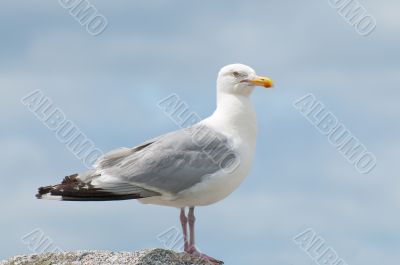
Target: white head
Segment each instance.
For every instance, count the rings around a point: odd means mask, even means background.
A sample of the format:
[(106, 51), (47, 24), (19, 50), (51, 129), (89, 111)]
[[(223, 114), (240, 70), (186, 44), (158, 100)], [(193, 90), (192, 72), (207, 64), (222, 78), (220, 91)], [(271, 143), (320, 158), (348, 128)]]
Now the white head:
[(232, 64), (223, 67), (219, 72), (217, 80), (217, 91), (219, 92), (238, 95), (249, 96), (253, 90), (255, 86), (272, 87), (272, 80), (266, 77), (257, 76), (255, 72), (251, 67), (241, 64)]

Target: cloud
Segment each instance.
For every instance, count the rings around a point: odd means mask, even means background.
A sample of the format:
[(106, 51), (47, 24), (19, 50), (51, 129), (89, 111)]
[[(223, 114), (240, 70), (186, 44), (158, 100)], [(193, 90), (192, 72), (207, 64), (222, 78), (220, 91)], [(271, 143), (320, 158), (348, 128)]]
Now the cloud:
[[(228, 264), (258, 263), (265, 258), (275, 264), (308, 264), (312, 261), (291, 242), (292, 236), (311, 225), (331, 243), (349, 264), (395, 263), (399, 257), (393, 249), (398, 245), (399, 203), (397, 158), (399, 144), (398, 107), (398, 33), (395, 1), (380, 3), (365, 1), (365, 8), (378, 19), (376, 31), (367, 38), (359, 36), (327, 2), (297, 3), (255, 1), (205, 2), (191, 3), (160, 1), (138, 1), (121, 4), (96, 1), (91, 2), (109, 19), (109, 27), (101, 36), (92, 37), (57, 3), (16, 2), (7, 0), (0, 11), (1, 33), (5, 37), (0, 52), (0, 86), (1, 166), (1, 191), (2, 235), (8, 240), (1, 247), (0, 257), (27, 252), (19, 236), (39, 226), (64, 248), (128, 250), (159, 246), (155, 235), (172, 225), (178, 226), (178, 210), (137, 204), (133, 202), (74, 204), (38, 201), (32, 197), (38, 186), (57, 182), (66, 174), (78, 172), (85, 168), (20, 101), (21, 96), (39, 88), (102, 149), (107, 150), (120, 146), (133, 146), (151, 137), (178, 128), (156, 106), (157, 101), (175, 92), (201, 117), (209, 115), (215, 107), (215, 79), (218, 68), (227, 63), (242, 62), (251, 65), (261, 74), (270, 75), (277, 84), (273, 90), (257, 90), (252, 99), (257, 110), (259, 131), (256, 157), (251, 174), (237, 191), (221, 203), (205, 208), (198, 207), (198, 239), (202, 249), (226, 260)], [(378, 165), (371, 175), (361, 175), (292, 106), (292, 101), (309, 92), (314, 93), (377, 157)]]

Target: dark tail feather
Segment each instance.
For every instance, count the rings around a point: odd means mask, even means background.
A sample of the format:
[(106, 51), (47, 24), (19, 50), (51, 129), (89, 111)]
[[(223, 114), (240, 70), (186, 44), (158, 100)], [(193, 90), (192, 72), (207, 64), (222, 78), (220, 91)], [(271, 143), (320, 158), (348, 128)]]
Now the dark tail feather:
[(131, 194), (116, 194), (111, 192), (105, 191), (100, 188), (95, 188), (90, 183), (86, 183), (82, 181), (78, 178), (78, 173), (70, 176), (65, 177), (61, 184), (49, 186), (39, 187), (37, 195), (36, 193), (36, 198), (41, 199), (50, 199), (68, 201), (100, 201), (121, 200), (138, 199), (143, 198), (139, 193)]

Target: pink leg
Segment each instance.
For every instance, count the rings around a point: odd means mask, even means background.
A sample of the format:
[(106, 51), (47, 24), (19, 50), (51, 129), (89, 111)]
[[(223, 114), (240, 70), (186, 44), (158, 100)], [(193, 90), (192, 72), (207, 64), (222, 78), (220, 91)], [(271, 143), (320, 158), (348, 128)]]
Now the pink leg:
[(188, 218), (189, 225), (190, 237), (189, 249), (191, 250), (195, 250), (195, 221), (196, 219), (194, 215), (194, 207), (190, 207), (189, 209)]
[(185, 214), (185, 209), (183, 208), (181, 208), (180, 217), (180, 219), (182, 227), (184, 243), (184, 250), (185, 252), (189, 252), (189, 246), (187, 232), (187, 228), (188, 220)]
[(188, 253), (200, 259), (205, 260), (214, 265), (223, 264), (223, 262), (199, 252), (196, 248), (195, 243), (195, 221), (196, 219), (194, 215), (194, 207), (190, 207), (189, 209), (188, 218), (189, 226), (190, 238), (189, 245), (188, 249), (189, 249)]

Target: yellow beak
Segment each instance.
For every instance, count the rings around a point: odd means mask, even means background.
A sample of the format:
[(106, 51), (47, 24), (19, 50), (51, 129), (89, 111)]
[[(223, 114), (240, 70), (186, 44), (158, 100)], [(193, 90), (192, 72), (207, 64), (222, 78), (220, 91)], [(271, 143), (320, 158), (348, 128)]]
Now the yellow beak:
[(248, 81), (251, 83), (258, 86), (264, 86), (265, 88), (269, 88), (273, 86), (273, 82), (270, 78), (261, 76), (257, 76), (255, 79)]

